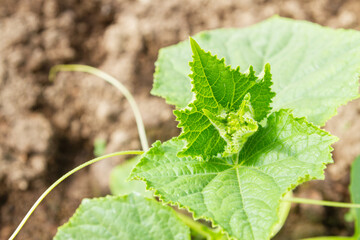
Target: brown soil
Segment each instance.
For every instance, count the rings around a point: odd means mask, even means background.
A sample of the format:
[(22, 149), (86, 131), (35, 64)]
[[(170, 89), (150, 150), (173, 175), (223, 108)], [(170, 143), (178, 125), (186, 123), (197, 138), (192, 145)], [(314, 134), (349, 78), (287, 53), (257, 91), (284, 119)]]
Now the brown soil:
[[(202, 30), (224, 27), (245, 27), (276, 14), (297, 19), (305, 19), (327, 26), (360, 29), (360, 2), (356, 0), (244, 0), (240, 1), (232, 0), (221, 1), (213, 0), (185, 1), (135, 0), (98, 0), (94, 1), (74, 0), (2, 0), (0, 4), (0, 220), (0, 239), (7, 239), (30, 207), (42, 192), (59, 177), (70, 169), (91, 158), (94, 139), (100, 137), (107, 140), (107, 152), (140, 148), (136, 128), (130, 107), (121, 95), (113, 88), (97, 78), (83, 74), (60, 73), (53, 84), (46, 79), (51, 66), (62, 63), (80, 63), (99, 67), (122, 81), (135, 96), (143, 116), (150, 142), (168, 139), (178, 133), (171, 109), (163, 100), (149, 95), (157, 52), (161, 48), (178, 42)], [(52, 239), (57, 227), (67, 221), (84, 197), (100, 196), (108, 192), (107, 184), (110, 168), (121, 160), (105, 161), (76, 174), (53, 191), (35, 212), (19, 235), (18, 239)], [(360, 100), (340, 108), (338, 115), (328, 122), (326, 129), (341, 138), (334, 146), (334, 164), (327, 169), (325, 181), (316, 181), (305, 184), (296, 190), (297, 196), (338, 201), (348, 201), (349, 166), (355, 157), (360, 154)], [(287, 223), (276, 239), (298, 239), (304, 237), (320, 235), (352, 235), (353, 225), (342, 220), (346, 210), (295, 204)]]

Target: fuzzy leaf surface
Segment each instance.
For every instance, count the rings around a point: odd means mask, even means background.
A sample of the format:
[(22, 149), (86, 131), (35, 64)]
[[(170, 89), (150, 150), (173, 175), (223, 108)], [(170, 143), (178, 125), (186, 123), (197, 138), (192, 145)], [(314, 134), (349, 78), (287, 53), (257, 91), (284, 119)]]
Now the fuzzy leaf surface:
[(145, 154), (131, 174), (132, 179), (141, 179), (145, 181), (148, 189), (154, 189), (156, 194), (164, 201), (185, 207), (194, 212), (195, 217), (210, 219), (214, 224), (218, 225), (232, 237), (239, 239), (254, 240), (269, 239), (272, 227), (277, 221), (277, 211), (282, 195), (302, 182), (313, 179), (322, 179), (325, 164), (332, 162), (330, 144), (337, 140), (333, 136), (301, 119), (294, 118), (288, 111), (283, 110), (271, 114), (268, 119), (266, 127), (259, 126), (259, 130), (246, 142), (237, 159), (230, 157), (221, 158), (215, 157), (211, 158), (207, 161), (202, 161), (189, 157), (178, 157), (177, 152), (181, 150), (186, 143), (182, 140), (176, 138), (164, 143), (156, 142), (150, 150)]
[[(251, 64), (256, 72), (261, 72), (265, 64), (270, 62), (273, 82), (272, 90), (276, 93), (272, 106), (274, 112), (283, 109), (293, 109), (296, 117), (306, 117), (310, 122), (321, 126), (335, 114), (338, 107), (359, 96), (358, 90), (359, 86), (360, 64), (360, 32), (352, 30), (336, 30), (320, 26), (309, 22), (292, 20), (278, 17), (275, 17), (250, 27), (242, 29), (221, 29), (204, 32), (194, 36), (195, 40), (205, 49), (209, 50), (220, 58), (224, 57), (227, 64), (234, 66), (240, 66), (246, 70)], [(188, 40), (176, 45), (161, 49), (156, 64), (152, 94), (165, 98), (168, 103), (173, 104), (180, 108), (187, 106), (194, 99), (189, 76), (190, 72), (187, 63), (191, 61), (191, 53)]]
[(173, 209), (154, 200), (145, 198), (139, 195), (132, 194), (123, 196), (108, 196), (103, 198), (91, 199), (84, 199), (74, 215), (66, 224), (59, 228), (54, 240), (61, 240), (81, 239), (92, 240), (113, 240), (121, 239), (144, 240), (142, 239), (156, 240), (161, 239), (166, 240), (171, 239), (186, 240), (190, 240), (190, 230), (177, 216)]
[[(269, 114), (271, 100), (275, 95), (271, 90), (271, 81), (270, 66), (266, 65), (264, 76), (261, 80), (257, 78), (251, 66), (248, 74), (244, 74), (240, 73), (239, 68), (235, 70), (224, 64), (224, 59), (220, 60), (216, 57), (205, 51), (192, 39), (190, 39), (193, 56), (193, 60), (190, 64), (192, 72), (190, 76), (192, 79), (192, 90), (195, 94), (195, 100), (189, 104), (187, 108), (174, 111), (179, 125), (183, 130), (179, 138), (187, 140), (187, 145), (185, 149), (179, 153), (179, 156), (190, 156), (194, 157), (199, 156), (206, 158), (222, 153), (229, 155), (238, 153), (242, 144), (251, 134), (257, 130), (257, 126), (256, 122), (261, 120)], [(243, 130), (249, 124), (256, 125), (249, 129)], [(247, 95), (247, 99), (243, 98)]]

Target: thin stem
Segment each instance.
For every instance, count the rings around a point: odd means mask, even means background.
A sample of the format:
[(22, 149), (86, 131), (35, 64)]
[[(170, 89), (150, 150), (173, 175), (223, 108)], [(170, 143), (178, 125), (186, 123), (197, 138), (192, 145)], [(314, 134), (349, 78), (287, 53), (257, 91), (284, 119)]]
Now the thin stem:
[(333, 207), (348, 208), (360, 208), (360, 204), (346, 203), (339, 202), (325, 201), (321, 200), (317, 200), (302, 198), (285, 198), (281, 200), (283, 201), (292, 202), (296, 203), (307, 204), (317, 205)]
[(217, 232), (210, 228), (198, 222), (197, 222), (190, 217), (187, 216), (181, 213), (177, 212), (178, 217), (192, 230), (197, 233), (205, 237), (206, 237), (207, 240), (226, 239), (224, 235), (219, 232)]
[(104, 159), (116, 156), (123, 155), (139, 155), (144, 153), (143, 151), (135, 150), (133, 151), (125, 151), (117, 152), (105, 155), (91, 160), (86, 162), (75, 168), (65, 174), (55, 182), (41, 195), (28, 212), (23, 219), (19, 225), (9, 239), (9, 240), (13, 240), (22, 228), (31, 215), (38, 206), (42, 201), (54, 188), (71, 175), (76, 172), (87, 166), (97, 162)]
[(57, 72), (61, 71), (82, 72), (92, 74), (100, 78), (101, 78), (115, 87), (123, 94), (128, 101), (131, 107), (134, 114), (138, 129), (139, 136), (143, 151), (147, 151), (149, 148), (147, 139), (144, 125), (142, 120), (141, 115), (134, 98), (124, 85), (116, 79), (110, 75), (96, 68), (90, 66), (77, 64), (73, 64), (69, 65), (57, 65), (51, 68), (49, 76), (51, 82), (55, 77)]

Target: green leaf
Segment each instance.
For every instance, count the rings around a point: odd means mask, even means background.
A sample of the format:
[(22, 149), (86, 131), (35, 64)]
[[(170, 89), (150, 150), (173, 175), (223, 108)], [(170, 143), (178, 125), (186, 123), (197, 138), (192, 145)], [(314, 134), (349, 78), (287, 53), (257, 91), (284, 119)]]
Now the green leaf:
[(190, 64), (193, 73), (191, 75), (193, 88), (192, 90), (195, 94), (195, 99), (186, 108), (174, 111), (178, 121), (183, 130), (179, 138), (187, 140), (187, 147), (179, 153), (179, 156), (199, 156), (206, 158), (222, 153), (229, 155), (238, 153), (241, 148), (246, 141), (257, 129), (257, 121), (261, 121), (270, 111), (271, 98), (275, 95), (270, 89), (271, 81), (270, 66), (265, 67), (264, 79), (258, 79), (251, 66), (248, 74), (243, 74), (239, 72), (239, 67), (235, 70), (224, 64), (224, 59), (220, 60), (201, 49), (199, 45), (192, 39), (190, 39), (193, 56), (193, 60)]
[(119, 165), (112, 170), (110, 177), (110, 189), (112, 194), (115, 195), (122, 195), (129, 194), (133, 192), (135, 192), (139, 193), (144, 196), (148, 197), (152, 197), (153, 193), (149, 191), (146, 191), (146, 186), (143, 182), (139, 181), (127, 181), (127, 179), (130, 174), (132, 170), (136, 165), (139, 161), (141, 157), (137, 156)]
[(105, 154), (106, 150), (106, 140), (105, 140), (101, 138), (97, 138), (96, 140), (95, 138), (94, 145), (94, 150), (93, 152), (96, 157), (99, 157)]
[(237, 159), (230, 157), (214, 157), (205, 162), (189, 157), (177, 157), (177, 153), (187, 144), (182, 140), (176, 138), (164, 143), (156, 142), (153, 146), (143, 157), (131, 174), (132, 179), (141, 179), (145, 181), (148, 189), (154, 189), (156, 194), (165, 202), (175, 204), (187, 208), (194, 213), (194, 217), (210, 219), (214, 224), (218, 225), (232, 237), (249, 240), (258, 239), (269, 239), (272, 227), (278, 222), (277, 211), (282, 195), (302, 182), (313, 179), (323, 179), (323, 170), (326, 164), (332, 162), (330, 144), (337, 140), (333, 136), (301, 119), (294, 118), (288, 111), (283, 110), (269, 115), (266, 126), (259, 126), (259, 130), (246, 142)]
[(249, 137), (253, 135), (257, 131), (258, 127), (257, 123), (254, 119), (254, 115), (252, 107), (250, 101), (250, 94), (248, 93), (244, 98), (241, 105), (239, 109), (236, 113), (232, 112), (226, 114), (226, 110), (219, 114), (221, 115), (216, 115), (205, 109), (203, 109), (205, 116), (207, 116), (212, 125), (217, 129), (220, 135), (226, 142), (225, 151), (223, 155), (225, 156), (238, 153), (244, 145)]
[(157, 240), (162, 239), (166, 240), (171, 239), (185, 240), (186, 239), (190, 240), (190, 230), (177, 216), (173, 209), (158, 202), (133, 194), (123, 196), (108, 196), (103, 198), (91, 199), (84, 199), (74, 215), (66, 224), (59, 228), (54, 240), (59, 240), (64, 239), (68, 240), (73, 239), (95, 240), (126, 239), (136, 240), (151, 239)]
[(356, 210), (353, 208), (351, 208), (344, 216), (344, 220), (349, 223), (354, 222), (356, 218)]
[[(353, 203), (360, 204), (360, 157), (359, 155), (353, 163), (352, 162), (351, 173), (351, 181), (349, 189), (350, 189), (351, 199)], [(355, 223), (355, 232), (354, 236), (358, 239), (360, 239), (360, 209), (355, 209), (356, 214)]]
[[(304, 21), (297, 21), (278, 17), (274, 17), (259, 24), (243, 29), (220, 29), (197, 34), (194, 38), (201, 46), (220, 57), (224, 57), (227, 64), (234, 66), (240, 66), (245, 69), (252, 64), (256, 72), (261, 72), (266, 62), (271, 64), (274, 84), (271, 89), (276, 93), (272, 106), (274, 112), (285, 108), (294, 109), (294, 115), (298, 117), (306, 117), (311, 122), (317, 125), (324, 125), (327, 120), (336, 114), (336, 110), (339, 106), (359, 97), (358, 90), (359, 85), (358, 80), (360, 69), (360, 32), (352, 30), (335, 30)], [(187, 106), (193, 98), (187, 63), (191, 61), (191, 53), (188, 40), (179, 44), (169, 47), (160, 50), (158, 59), (156, 63), (156, 69), (152, 94), (163, 97), (170, 103), (180, 108)]]

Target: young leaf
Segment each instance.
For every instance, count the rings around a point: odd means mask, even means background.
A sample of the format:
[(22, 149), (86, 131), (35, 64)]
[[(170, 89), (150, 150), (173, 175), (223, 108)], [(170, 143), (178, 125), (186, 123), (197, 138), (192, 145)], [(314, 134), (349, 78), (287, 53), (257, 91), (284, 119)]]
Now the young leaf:
[[(274, 84), (271, 89), (276, 93), (272, 106), (274, 111), (285, 108), (292, 109), (296, 117), (306, 117), (311, 122), (317, 125), (322, 125), (335, 114), (338, 107), (359, 96), (358, 89), (359, 85), (358, 80), (360, 73), (360, 32), (352, 30), (336, 30), (319, 26), (309, 22), (287, 19), (279, 17), (274, 17), (261, 23), (245, 29), (221, 29), (204, 32), (193, 37), (204, 48), (209, 49), (212, 53), (225, 58), (226, 63), (235, 66), (241, 66), (245, 69), (251, 64), (258, 73), (263, 69), (265, 63), (271, 63)], [(187, 106), (193, 98), (187, 63), (192, 60), (188, 41), (173, 46), (161, 49), (156, 65), (152, 94), (165, 98), (168, 103), (173, 104), (180, 108)]]
[(239, 109), (236, 113), (232, 112), (228, 113), (228, 114), (224, 111), (218, 115), (216, 115), (205, 109), (202, 109), (204, 113), (208, 118), (212, 124), (218, 131), (221, 137), (225, 140), (227, 144), (225, 148), (225, 152), (222, 154), (225, 156), (233, 154), (237, 154), (241, 149), (249, 137), (255, 133), (258, 129), (258, 125), (254, 118), (253, 109), (250, 102), (250, 94), (248, 93), (244, 98), (241, 104)]
[(240, 152), (237, 160), (230, 157), (213, 157), (206, 161), (202, 161), (189, 157), (178, 157), (177, 152), (181, 150), (186, 143), (182, 140), (176, 138), (164, 143), (156, 142), (153, 146), (143, 157), (131, 174), (132, 179), (141, 179), (145, 181), (148, 189), (154, 189), (156, 194), (165, 202), (175, 204), (187, 208), (194, 213), (195, 217), (210, 219), (214, 224), (218, 225), (232, 237), (249, 240), (260, 239), (269, 239), (273, 225), (277, 222), (277, 211), (282, 195), (302, 182), (314, 179), (322, 179), (325, 164), (332, 162), (330, 145), (337, 139), (326, 132), (310, 124), (304, 119), (295, 118), (288, 111), (282, 110), (269, 115), (266, 127), (259, 126), (259, 130), (249, 138)]
[[(353, 203), (355, 203), (360, 204), (360, 157), (359, 155), (353, 163), (352, 162), (351, 173), (351, 180), (350, 189), (351, 199)], [(358, 239), (359, 237), (360, 239), (360, 209), (355, 209), (356, 214), (355, 223), (355, 232), (354, 237)]]
[(169, 240), (167, 239), (190, 240), (190, 230), (177, 216), (175, 212), (171, 208), (153, 200), (133, 194), (122, 196), (108, 196), (104, 198), (90, 199), (84, 199), (82, 203), (68, 223), (59, 228), (54, 240), (81, 239), (93, 240), (131, 239), (135, 240), (150, 239), (156, 240), (160, 239)]
[(222, 153), (229, 155), (238, 153), (248, 137), (252, 135), (257, 129), (257, 121), (261, 121), (269, 113), (271, 100), (275, 94), (270, 90), (271, 82), (270, 66), (266, 65), (264, 79), (258, 79), (251, 66), (248, 74), (243, 74), (239, 72), (239, 67), (235, 70), (224, 64), (224, 59), (220, 60), (201, 49), (199, 45), (192, 39), (190, 39), (193, 56), (193, 60), (190, 64), (193, 73), (191, 75), (193, 87), (192, 91), (195, 93), (195, 100), (189, 104), (187, 108), (174, 111), (178, 121), (183, 130), (179, 138), (187, 140), (187, 145), (185, 149), (180, 152), (178, 156), (190, 156), (194, 157), (199, 156), (206, 158)]

